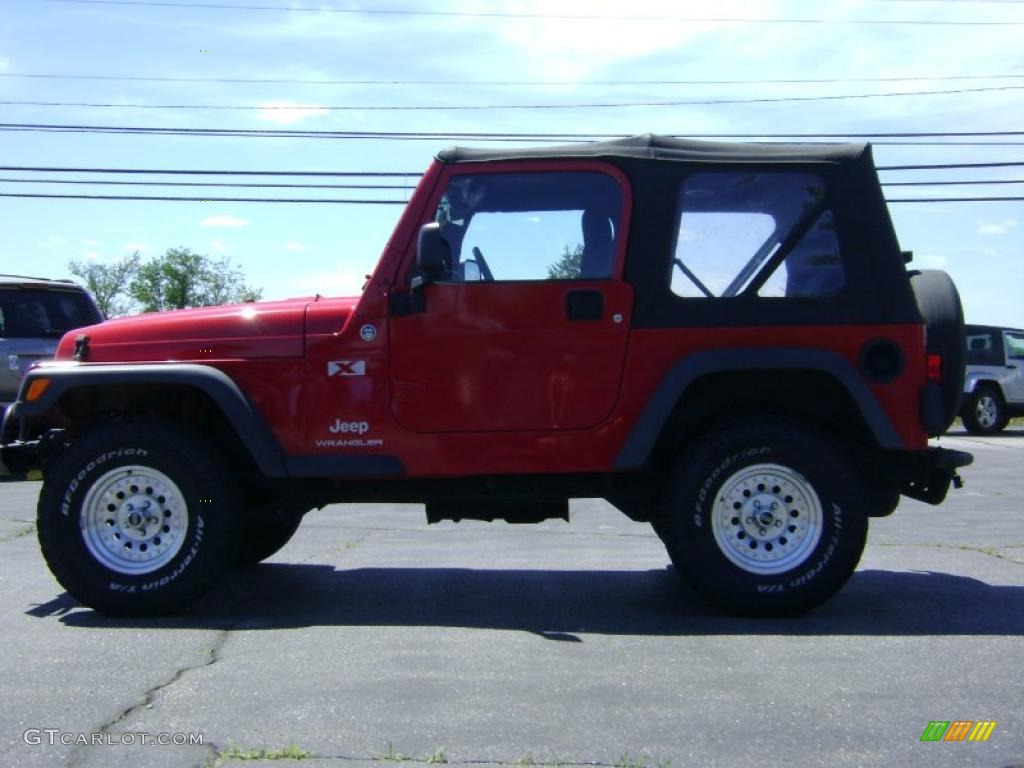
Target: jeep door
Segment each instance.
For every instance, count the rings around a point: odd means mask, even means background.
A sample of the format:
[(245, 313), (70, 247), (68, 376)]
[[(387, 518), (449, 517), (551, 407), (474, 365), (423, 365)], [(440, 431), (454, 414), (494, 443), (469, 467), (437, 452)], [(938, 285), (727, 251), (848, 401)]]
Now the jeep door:
[(1003, 331), (1006, 355), (1006, 376), (1001, 382), (1006, 399), (1010, 402), (1016, 404), (1024, 404), (1024, 333), (1013, 331)]
[(416, 432), (448, 432), (576, 430), (594, 427), (609, 416), (617, 400), (627, 344), (633, 290), (620, 279), (630, 203), (626, 178), (614, 168), (588, 161), (557, 169), (533, 163), (480, 167), (454, 166), (441, 186), (429, 218), (439, 226), (446, 258), (438, 274), (418, 274), (413, 253), (408, 254), (405, 286), (418, 277), (427, 284), (413, 290), (412, 311), (392, 314), (389, 331), (392, 412), (402, 426)]

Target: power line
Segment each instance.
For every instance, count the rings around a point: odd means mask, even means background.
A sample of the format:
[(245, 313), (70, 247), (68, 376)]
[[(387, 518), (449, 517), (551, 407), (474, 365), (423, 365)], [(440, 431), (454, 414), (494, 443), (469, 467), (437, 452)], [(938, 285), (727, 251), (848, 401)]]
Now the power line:
[[(81, 179), (57, 179), (11, 178), (0, 178), (0, 183), (21, 184), (49, 184), (148, 187), (225, 188), (263, 188), (391, 190), (413, 191), (415, 185), (329, 184), (242, 183), (234, 182), (180, 182), (158, 181), (125, 181)], [(976, 180), (923, 181), (903, 182), (881, 182), (882, 187), (924, 187), (943, 186), (1024, 184), (1024, 179), (981, 179)]]
[(294, 184), (248, 183), (200, 182), (134, 181), (91, 180), (12, 178), (0, 178), (0, 183), (53, 184), (80, 185), (170, 187), (265, 188), (337, 189), (382, 190), (400, 190), (411, 191), (415, 187), (411, 185), (330, 184)]
[(223, 197), (202, 197), (148, 196), (120, 195), (83, 195), (61, 194), (27, 193), (0, 193), (0, 197), (17, 198), (64, 199), (87, 200), (153, 201), (208, 202), (239, 202), (262, 203), (323, 203), (373, 205), (406, 205), (408, 201), (398, 200), (291, 198), (245, 198)]
[[(114, 201), (207, 202), (284, 203), (303, 203), (369, 205), (407, 205), (406, 201), (397, 200), (289, 198), (245, 198), (223, 197), (206, 198), (165, 196), (103, 195), (85, 195), (26, 193), (0, 193), (0, 197), (7, 198), (92, 200)], [(1007, 202), (1024, 200), (1024, 196), (1008, 196), (1006, 197), (970, 197), (886, 199), (886, 203), (939, 203), (962, 202)]]
[[(42, 166), (9, 166), (0, 166), (1, 172), (60, 173), (156, 175), (248, 176), (347, 177), (419, 178), (423, 171), (396, 172), (392, 171), (317, 171), (177, 169), (103, 168)], [(1009, 162), (953, 163), (888, 166), (876, 166), (877, 171), (931, 170), (939, 170), (979, 168), (1024, 167), (1024, 161), (1007, 161)]]
[(962, 197), (934, 198), (916, 198), (894, 199), (886, 199), (886, 204), (911, 203), (931, 203), (996, 202), (1024, 201), (1024, 196), (1015, 196), (1011, 197), (972, 197), (968, 198)]
[[(186, 128), (166, 128), (147, 126), (136, 126), (18, 123), (0, 123), (0, 131), (54, 132), (214, 136), (273, 138), (316, 138), (343, 139), (461, 141), (573, 142), (622, 138), (622, 134), (573, 133), (419, 132), (395, 131), (345, 131), (282, 129)], [(673, 138), (696, 139), (775, 139), (796, 140), (819, 139), (856, 139), (973, 138), (1007, 138), (1024, 136), (1024, 131), (935, 131), (929, 132), (807, 133), (733, 133), (669, 134)], [(993, 142), (993, 146), (1000, 146), (1005, 142)]]
[(936, 186), (982, 185), (1011, 184), (1019, 184), (1024, 183), (1024, 179), (1000, 179), (996, 180), (965, 180), (943, 181), (889, 182), (883, 182), (879, 185), (883, 187), (905, 187)]
[(1, 100), (0, 105), (15, 106), (97, 108), (160, 110), (266, 111), (306, 111), (310, 112), (333, 111), (466, 111), (521, 110), (599, 109), (612, 108), (694, 106), (829, 101), (857, 99), (944, 95), (1024, 90), (1023, 85), (968, 88), (830, 95), (711, 99), (622, 102), (589, 102), (562, 104), (409, 105), (265, 105), (143, 104), (131, 103), (31, 101), (27, 100)]
[(624, 14), (553, 14), (501, 11), (455, 11), (388, 9), (362, 9), (327, 7), (305, 8), (244, 4), (231, 4), (214, 2), (182, 3), (165, 0), (47, 0), (53, 2), (70, 4), (176, 8), (181, 9), (200, 9), (273, 11), (287, 13), (323, 13), (359, 15), (410, 16), (416, 17), (521, 19), (575, 21), (628, 21), (632, 22), (675, 21), (702, 23), (780, 24), (807, 25), (962, 26), (1021, 26), (1024, 22), (982, 21), (954, 21), (930, 19), (836, 19), (814, 18), (760, 18), (733, 16), (710, 17), (673, 15), (655, 15), (643, 16)]
[(122, 169), (100, 168), (11, 166), (0, 166), (0, 171), (9, 172), (14, 171), (48, 173), (52, 172), (71, 173), (126, 174), (193, 175), (272, 176), (357, 177), (388, 177), (397, 178), (422, 176), (422, 171), (409, 172), (351, 171), (288, 171), (272, 170), (266, 171), (234, 170), (182, 169), (148, 169), (128, 168)]
[(970, 163), (948, 164), (912, 165), (888, 166), (876, 166), (877, 171), (931, 170), (961, 169), (970, 168), (1016, 167), (1024, 166), (1024, 162), (993, 162), (991, 163)]
[(599, 86), (738, 85), (863, 83), (868, 82), (947, 82), (952, 81), (1018, 79), (1024, 78), (1024, 74), (916, 76), (820, 78), (696, 80), (592, 80), (588, 81), (552, 80), (437, 80), (356, 79), (338, 80), (271, 78), (221, 78), (63, 74), (59, 73), (22, 73), (2, 72), (0, 78), (90, 80), (99, 81), (185, 83), (246, 84), (413, 86), (480, 86), (493, 87), (516, 86), (571, 86), (576, 87)]

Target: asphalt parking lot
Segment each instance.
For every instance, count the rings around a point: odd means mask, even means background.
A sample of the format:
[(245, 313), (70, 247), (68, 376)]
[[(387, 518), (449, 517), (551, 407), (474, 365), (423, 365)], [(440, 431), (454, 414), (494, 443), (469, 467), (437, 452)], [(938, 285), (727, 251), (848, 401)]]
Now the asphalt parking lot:
[[(906, 500), (893, 517), (875, 521), (859, 571), (837, 597), (808, 616), (783, 622), (723, 618), (677, 580), (655, 535), (600, 501), (573, 502), (573, 522), (524, 527), (482, 523), (426, 525), (419, 507), (392, 505), (333, 506), (310, 515), (291, 544), (264, 565), (234, 573), (189, 613), (159, 620), (110, 619), (75, 604), (51, 577), (37, 550), (33, 520), (39, 482), (0, 483), (0, 724), (5, 764), (23, 766), (351, 765), (392, 762), (525, 766), (546, 764), (665, 768), (732, 766), (1024, 766), (1024, 428), (991, 438), (946, 437), (943, 444), (975, 452), (976, 463), (963, 473), (968, 484), (938, 509)], [(987, 742), (921, 742), (922, 733), (931, 720), (997, 721)], [(161, 738), (174, 742), (202, 738), (201, 744), (143, 744)]]

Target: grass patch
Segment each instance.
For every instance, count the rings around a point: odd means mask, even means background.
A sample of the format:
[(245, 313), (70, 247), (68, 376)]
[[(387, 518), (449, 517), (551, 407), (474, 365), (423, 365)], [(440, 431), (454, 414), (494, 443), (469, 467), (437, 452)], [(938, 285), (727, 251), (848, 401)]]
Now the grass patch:
[(415, 761), (433, 765), (448, 764), (446, 749), (443, 747), (438, 747), (428, 754), (420, 756), (414, 755), (409, 755), (396, 751), (392, 742), (387, 742), (387, 749), (385, 753), (373, 759), (384, 761), (398, 762)]
[(256, 747), (246, 748), (229, 741), (225, 747), (218, 752), (212, 760), (207, 762), (207, 768), (218, 768), (228, 761), (285, 760), (300, 760), (312, 757), (312, 752), (304, 749), (293, 744), (278, 748)]

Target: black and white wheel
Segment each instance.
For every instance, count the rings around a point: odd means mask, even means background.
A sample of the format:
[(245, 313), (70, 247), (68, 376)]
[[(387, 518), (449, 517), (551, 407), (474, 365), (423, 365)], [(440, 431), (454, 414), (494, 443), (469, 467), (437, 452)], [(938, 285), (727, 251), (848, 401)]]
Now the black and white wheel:
[(44, 557), (57, 580), (76, 599), (100, 611), (120, 615), (152, 615), (176, 610), (202, 595), (230, 563), (235, 545), (230, 528), (236, 508), (235, 493), (217, 456), (201, 441), (174, 427), (155, 421), (142, 420), (98, 426), (78, 438), (47, 472), (38, 506), (38, 537)]
[(837, 592), (856, 568), (865, 544), (867, 525), (861, 481), (848, 459), (821, 434), (785, 419), (765, 417), (727, 425), (711, 433), (680, 457), (672, 472), (656, 527), (678, 572), (697, 591), (730, 612), (747, 615), (776, 616), (797, 614), (816, 606)]
[(971, 434), (988, 435), (996, 433), (1004, 429), (1008, 421), (1003, 402), (998, 393), (992, 388), (988, 386), (979, 386), (969, 395), (967, 404), (964, 409), (962, 419), (966, 430)]

